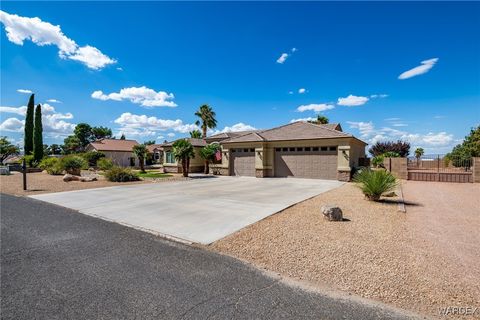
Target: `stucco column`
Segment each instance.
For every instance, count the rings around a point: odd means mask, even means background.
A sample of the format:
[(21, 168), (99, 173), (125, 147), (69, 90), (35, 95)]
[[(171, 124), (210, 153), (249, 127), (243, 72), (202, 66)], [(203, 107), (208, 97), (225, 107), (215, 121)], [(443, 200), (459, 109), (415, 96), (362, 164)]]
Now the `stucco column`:
[(230, 161), (230, 150), (227, 148), (225, 148), (221, 147), (222, 157), (221, 163), (219, 171), (220, 175), (227, 175), (225, 176), (231, 175), (230, 170), (230, 165), (229, 167)]
[(337, 167), (337, 180), (342, 181), (350, 181), (351, 170), (350, 163), (350, 146), (338, 146)]
[(480, 183), (480, 157), (474, 157), (473, 160), (473, 169), (472, 167), (473, 175), (473, 182), (476, 183)]

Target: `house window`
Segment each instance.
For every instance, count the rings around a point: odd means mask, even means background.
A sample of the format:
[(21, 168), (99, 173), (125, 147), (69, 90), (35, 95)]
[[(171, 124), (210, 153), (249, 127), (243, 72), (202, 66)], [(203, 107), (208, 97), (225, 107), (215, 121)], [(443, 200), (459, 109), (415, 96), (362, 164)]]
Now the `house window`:
[(248, 149), (243, 149), (243, 152), (248, 152), (250, 150)]
[(311, 148), (309, 147), (305, 147), (305, 151), (311, 151)]
[(299, 152), (303, 151), (303, 147), (298, 147), (297, 146), (296, 151)]
[(275, 151), (279, 152), (280, 150), (281, 152), (281, 148), (275, 148)]
[(250, 152), (255, 152), (255, 150), (256, 149), (252, 148), (251, 147)]
[(287, 150), (288, 152), (288, 148), (283, 148), (282, 151), (286, 152)]
[(314, 147), (313, 146), (312, 151), (319, 151), (319, 147)]
[(165, 155), (165, 162), (168, 163), (175, 163), (175, 159), (173, 153), (171, 152), (166, 152)]
[(336, 151), (337, 149), (337, 147), (335, 146), (333, 146), (328, 149), (331, 151)]
[(321, 151), (326, 151), (329, 149), (326, 147), (321, 147)]
[(294, 152), (295, 150), (295, 148), (289, 148), (289, 151)]

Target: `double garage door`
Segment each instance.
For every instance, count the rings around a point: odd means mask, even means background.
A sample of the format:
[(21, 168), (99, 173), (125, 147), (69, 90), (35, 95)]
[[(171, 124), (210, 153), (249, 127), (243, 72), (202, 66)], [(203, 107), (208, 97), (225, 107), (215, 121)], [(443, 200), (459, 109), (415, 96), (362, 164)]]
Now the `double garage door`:
[[(301, 178), (332, 179), (337, 179), (337, 148), (334, 146), (330, 147), (289, 147), (275, 148), (274, 154), (274, 175), (277, 177), (287, 177), (289, 176)], [(232, 173), (238, 176), (255, 176), (255, 149), (246, 148), (244, 149), (232, 149), (231, 159)]]
[(286, 177), (291, 176), (301, 178), (332, 179), (337, 179), (337, 154), (336, 147), (299, 147), (291, 148), (275, 148), (275, 154), (274, 173), (276, 177)]

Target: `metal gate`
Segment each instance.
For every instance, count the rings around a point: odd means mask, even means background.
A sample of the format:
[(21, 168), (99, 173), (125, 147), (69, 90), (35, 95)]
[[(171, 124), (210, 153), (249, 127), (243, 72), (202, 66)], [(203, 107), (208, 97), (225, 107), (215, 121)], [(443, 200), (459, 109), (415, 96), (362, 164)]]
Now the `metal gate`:
[(470, 157), (463, 157), (453, 156), (446, 154), (448, 155), (424, 155), (418, 158), (412, 157), (408, 158), (407, 166), (408, 176), (408, 180), (425, 181), (451, 182), (468, 183), (473, 182), (473, 159)]

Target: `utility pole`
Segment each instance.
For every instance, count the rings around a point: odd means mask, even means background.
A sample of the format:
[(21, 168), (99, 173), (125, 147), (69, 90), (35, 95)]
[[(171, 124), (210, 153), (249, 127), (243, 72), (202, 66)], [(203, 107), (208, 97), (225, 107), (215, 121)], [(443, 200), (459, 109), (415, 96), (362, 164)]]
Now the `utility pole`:
[(22, 165), (23, 181), (23, 190), (26, 191), (27, 189), (27, 170), (25, 156), (23, 159)]

